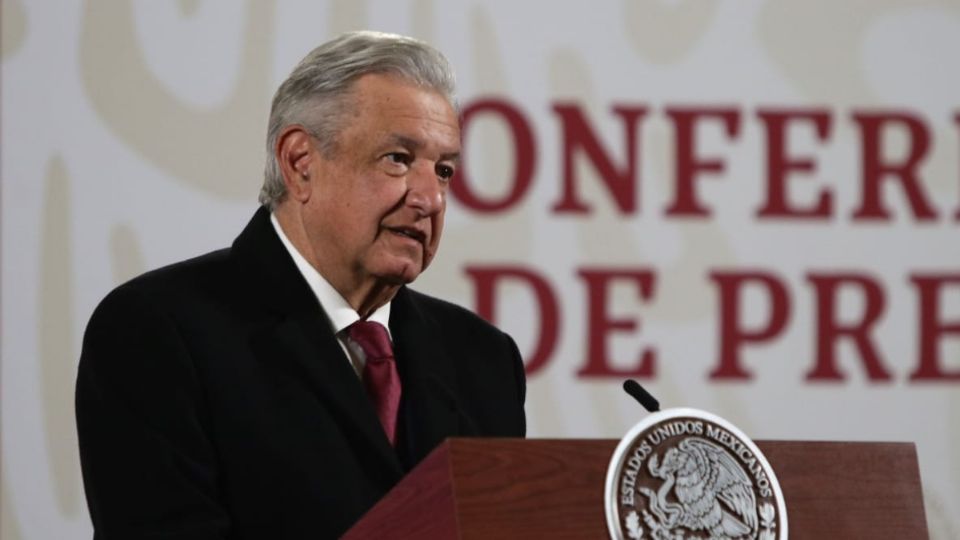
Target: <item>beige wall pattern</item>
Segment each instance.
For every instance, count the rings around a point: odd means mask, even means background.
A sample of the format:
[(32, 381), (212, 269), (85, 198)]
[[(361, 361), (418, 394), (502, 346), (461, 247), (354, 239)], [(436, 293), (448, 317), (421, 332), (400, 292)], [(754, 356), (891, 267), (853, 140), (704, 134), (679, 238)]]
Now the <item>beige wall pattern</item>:
[[(0, 540), (90, 537), (80, 475), (73, 412), (73, 386), (84, 327), (95, 305), (110, 289), (138, 273), (229, 244), (254, 210), (264, 161), (263, 141), (270, 98), (279, 81), (311, 47), (343, 31), (366, 27), (426, 38), (448, 54), (457, 69), (463, 104), (486, 96), (507, 100), (522, 112), (534, 134), (538, 160), (531, 188), (520, 204), (499, 214), (482, 214), (451, 200), (441, 255), (415, 287), (473, 308), (474, 292), (466, 267), (510, 264), (532, 268), (551, 284), (560, 305), (559, 342), (551, 362), (530, 378), (527, 412), (532, 437), (620, 437), (643, 413), (618, 389), (621, 378), (578, 379), (587, 346), (587, 292), (576, 271), (589, 266), (653, 269), (657, 272), (655, 297), (644, 303), (630, 286), (612, 288), (610, 314), (641, 320), (639, 332), (612, 334), (608, 342), (617, 366), (630, 366), (642, 347), (657, 347), (657, 375), (644, 383), (667, 405), (700, 407), (724, 416), (754, 437), (916, 441), (932, 539), (960, 538), (960, 467), (954, 458), (960, 439), (960, 382), (911, 383), (917, 348), (917, 298), (907, 276), (917, 272), (959, 273), (960, 125), (960, 78), (955, 58), (960, 46), (960, 0), (764, 1), (636, 0), (546, 3), (481, 0), (280, 0), (80, 1), (0, 0), (0, 206)], [(933, 146), (920, 169), (924, 190), (940, 215), (933, 223), (916, 223), (899, 187), (883, 191), (895, 217), (888, 222), (862, 223), (850, 218), (860, 195), (859, 140), (852, 110), (907, 110), (926, 121)], [(838, 346), (842, 383), (805, 383), (815, 351), (815, 302), (807, 272), (854, 271), (868, 274), (882, 284), (887, 307), (872, 337), (894, 379), (882, 383), (868, 380), (854, 347)], [(707, 378), (717, 358), (718, 291), (705, 275), (713, 269), (761, 268), (779, 275), (791, 295), (790, 321), (780, 337), (743, 353), (752, 381), (716, 383)], [(834, 215), (816, 222), (759, 221), (753, 216), (764, 195), (765, 138), (755, 110), (759, 107), (822, 107), (831, 114), (831, 135), (818, 142), (805, 127), (791, 133), (791, 151), (817, 159), (814, 178), (791, 183), (791, 197), (809, 202), (821, 188), (834, 192)], [(594, 209), (584, 216), (552, 212), (562, 193), (562, 125), (551, 107), (557, 102), (578, 103), (614, 163), (625, 160), (623, 126), (610, 109), (615, 103), (648, 106), (639, 136), (639, 206), (634, 214), (619, 213), (594, 164), (580, 154), (573, 161), (580, 197)], [(709, 123), (700, 131), (699, 154), (723, 158), (727, 169), (696, 184), (701, 199), (714, 209), (710, 219), (675, 219), (663, 214), (675, 191), (674, 130), (663, 110), (668, 106), (732, 106), (740, 111), (740, 133), (733, 140)], [(474, 191), (492, 198), (507, 193), (516, 161), (510, 132), (499, 119), (478, 118), (467, 131), (465, 165)], [(498, 288), (496, 320), (530, 352), (540, 320), (529, 290), (514, 283)], [(960, 372), (960, 337), (942, 340), (943, 369)], [(960, 321), (960, 290), (943, 294), (942, 318)], [(763, 295), (749, 295), (745, 318), (762, 322), (768, 310)], [(841, 317), (855, 321), (864, 307), (856, 295), (841, 297)], [(890, 156), (907, 150), (903, 133), (891, 133)]]

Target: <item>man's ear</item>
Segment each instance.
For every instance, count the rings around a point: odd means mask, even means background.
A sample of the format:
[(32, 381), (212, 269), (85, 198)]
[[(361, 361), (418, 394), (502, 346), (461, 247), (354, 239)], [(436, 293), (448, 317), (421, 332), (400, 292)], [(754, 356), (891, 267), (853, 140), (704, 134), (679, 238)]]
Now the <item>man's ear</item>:
[(292, 125), (285, 128), (280, 134), (277, 140), (275, 153), (284, 182), (286, 188), (287, 196), (302, 203), (307, 201), (310, 197), (312, 168), (317, 157), (317, 152), (311, 136), (302, 125)]

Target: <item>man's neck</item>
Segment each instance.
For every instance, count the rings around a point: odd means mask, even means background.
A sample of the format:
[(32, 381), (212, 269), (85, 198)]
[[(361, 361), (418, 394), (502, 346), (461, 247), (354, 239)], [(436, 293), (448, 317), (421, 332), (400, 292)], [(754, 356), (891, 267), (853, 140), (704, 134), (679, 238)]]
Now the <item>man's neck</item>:
[(399, 289), (399, 286), (395, 285), (375, 284), (367, 290), (365, 294), (359, 293), (355, 300), (345, 296), (344, 297), (357, 312), (363, 320), (365, 319), (372, 313), (382, 306), (391, 301)]
[(343, 298), (358, 314), (361, 318), (365, 318), (382, 306), (391, 301), (399, 289), (400, 285), (373, 279), (358, 280), (347, 269), (332, 267), (313, 248), (302, 222), (290, 211), (281, 207), (276, 208), (273, 212), (282, 231), (294, 248)]

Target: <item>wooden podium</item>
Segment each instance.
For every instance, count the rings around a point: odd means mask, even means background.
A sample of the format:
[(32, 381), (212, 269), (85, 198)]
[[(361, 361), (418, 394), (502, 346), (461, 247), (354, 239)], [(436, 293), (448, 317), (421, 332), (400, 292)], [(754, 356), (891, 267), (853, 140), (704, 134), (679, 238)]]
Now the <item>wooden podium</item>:
[[(388, 538), (469, 539), (552, 538), (609, 538), (603, 509), (605, 472), (618, 440), (450, 439), (437, 448), (393, 489), (343, 537), (350, 539)], [(755, 441), (777, 474), (786, 502), (790, 539), (928, 539), (916, 451), (913, 443)]]

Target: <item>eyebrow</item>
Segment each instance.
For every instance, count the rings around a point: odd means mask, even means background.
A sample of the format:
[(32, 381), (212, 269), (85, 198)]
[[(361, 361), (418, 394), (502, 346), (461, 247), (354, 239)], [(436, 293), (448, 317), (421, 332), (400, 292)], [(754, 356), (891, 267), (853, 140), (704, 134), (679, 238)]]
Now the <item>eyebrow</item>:
[[(394, 133), (389, 136), (389, 144), (395, 144), (415, 150), (423, 149), (424, 145), (422, 141), (403, 135)], [(460, 159), (460, 152), (449, 152), (440, 155), (440, 161), (451, 161), (459, 163)]]

